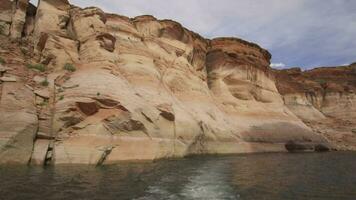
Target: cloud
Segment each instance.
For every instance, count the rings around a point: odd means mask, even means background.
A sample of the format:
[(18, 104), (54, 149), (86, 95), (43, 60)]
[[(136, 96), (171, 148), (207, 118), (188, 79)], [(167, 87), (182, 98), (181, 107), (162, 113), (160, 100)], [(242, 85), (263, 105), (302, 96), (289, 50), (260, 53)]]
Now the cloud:
[(230, 36), (239, 37), (257, 43), (272, 52), (272, 63), (289, 63), (287, 65), (305, 67), (339, 65), (345, 63), (351, 63), (356, 61), (356, 0), (328, 0), (327, 3), (323, 0), (219, 0), (181, 0), (177, 1), (167, 0), (70, 0), (71, 3), (82, 7), (97, 6), (108, 12), (117, 13), (132, 17), (145, 14), (151, 14), (161, 19), (172, 19), (178, 21), (188, 28), (209, 38), (221, 36)]
[(285, 68), (287, 66), (283, 63), (271, 63), (270, 67), (274, 68), (279, 69)]
[(38, 0), (30, 0), (30, 4), (31, 3), (36, 6), (38, 5)]

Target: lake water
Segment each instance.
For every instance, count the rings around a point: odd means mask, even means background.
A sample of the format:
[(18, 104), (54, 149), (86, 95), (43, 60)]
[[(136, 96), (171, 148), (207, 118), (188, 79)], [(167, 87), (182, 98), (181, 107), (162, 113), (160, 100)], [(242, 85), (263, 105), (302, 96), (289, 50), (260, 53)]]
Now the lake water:
[(356, 200), (356, 153), (348, 152), (331, 152), (333, 153), (307, 154), (258, 154), (212, 157), (197, 157), (175, 160), (168, 160), (144, 163), (129, 163), (95, 168), (86, 166), (56, 167), (39, 168), (27, 167), (0, 167), (0, 200), (7, 200), (18, 199), (25, 200), (56, 199), (61, 200), (66, 199), (75, 200), (79, 199), (118, 200), (132, 199), (141, 200), (174, 199), (199, 199), (203, 200), (214, 199), (268, 200), (309, 199)]

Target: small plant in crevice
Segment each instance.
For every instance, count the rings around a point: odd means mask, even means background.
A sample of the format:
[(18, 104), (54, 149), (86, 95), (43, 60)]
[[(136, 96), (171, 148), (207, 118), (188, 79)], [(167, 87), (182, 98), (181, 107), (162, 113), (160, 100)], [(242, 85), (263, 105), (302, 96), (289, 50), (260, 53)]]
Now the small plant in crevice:
[(56, 90), (58, 91), (56, 92), (60, 93), (64, 92), (64, 89), (62, 88), (60, 88)]
[(0, 34), (4, 34), (5, 30), (5, 29), (4, 25), (0, 24)]
[(100, 96), (101, 95), (100, 92), (96, 92), (98, 93), (95, 95)]
[(327, 81), (323, 79), (316, 79), (315, 81), (319, 83), (321, 85), (323, 85), (327, 83)]
[(45, 72), (46, 70), (46, 66), (42, 64), (27, 64), (27, 68), (29, 69), (33, 69), (37, 70), (41, 72)]
[(23, 55), (27, 55), (28, 54), (28, 50), (27, 49), (22, 47), (21, 49), (20, 49)]
[(1, 56), (0, 59), (0, 64), (5, 64), (6, 62)]
[(113, 26), (110, 28), (114, 31), (120, 31), (120, 28), (115, 26)]
[(317, 79), (316, 82), (319, 83), (320, 86), (324, 89), (326, 89), (328, 87), (328, 83), (327, 80), (321, 79)]
[(59, 101), (63, 100), (64, 99), (64, 95), (62, 95), (59, 97)]
[(72, 64), (68, 63), (66, 63), (63, 68), (65, 70), (71, 72), (75, 72), (76, 71), (76, 67)]
[(356, 64), (353, 64), (353, 66), (349, 65), (351, 66), (351, 73), (355, 75), (356, 75)]
[(40, 103), (39, 106), (43, 107), (49, 104), (48, 103), (47, 101), (44, 101)]
[(47, 77), (45, 80), (43, 80), (40, 84), (45, 87), (47, 87), (49, 84), (48, 79), (47, 81)]

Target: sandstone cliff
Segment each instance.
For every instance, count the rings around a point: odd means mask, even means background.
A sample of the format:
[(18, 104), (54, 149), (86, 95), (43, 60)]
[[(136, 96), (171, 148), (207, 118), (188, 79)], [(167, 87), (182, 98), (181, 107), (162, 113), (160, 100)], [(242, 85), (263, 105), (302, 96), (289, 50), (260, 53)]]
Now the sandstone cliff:
[(356, 138), (355, 134), (356, 130), (356, 64), (352, 64), (348, 66), (332, 67), (327, 67), (317, 68), (303, 72), (298, 68), (276, 71), (277, 86), (283, 97), (286, 106), (316, 132), (325, 136), (337, 149), (352, 150), (356, 150)]
[[(304, 118), (289, 102), (287, 93), (280, 86), (281, 95), (276, 87), (275, 74), (269, 67), (271, 54), (257, 45), (237, 38), (226, 38), (206, 39), (171, 20), (159, 20), (151, 16), (141, 16), (134, 18), (105, 13), (98, 8), (91, 7), (82, 9), (69, 4), (67, 0), (40, 0), (37, 8), (25, 1), (0, 0), (1, 49), (0, 55), (3, 60), (1, 71), (0, 163), (65, 164), (107, 164), (127, 160), (149, 160), (198, 154), (218, 154), (264, 152), (278, 152), (299, 150), (308, 151), (322, 151), (331, 148), (325, 136), (314, 131), (303, 122)], [(330, 95), (330, 106), (311, 108), (313, 120), (325, 117), (320, 111), (344, 117), (349, 109), (333, 111), (332, 100), (337, 97)], [(290, 92), (294, 95), (304, 95), (298, 92)], [(340, 98), (345, 104), (347, 99)]]

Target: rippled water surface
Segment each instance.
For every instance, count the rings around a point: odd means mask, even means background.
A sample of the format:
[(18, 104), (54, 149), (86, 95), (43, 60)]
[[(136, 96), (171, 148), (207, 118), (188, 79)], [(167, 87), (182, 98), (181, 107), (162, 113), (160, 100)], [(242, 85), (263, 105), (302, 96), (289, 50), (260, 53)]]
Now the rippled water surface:
[(262, 154), (221, 157), (194, 157), (185, 159), (160, 161), (147, 163), (138, 163), (122, 164), (95, 168), (86, 166), (37, 168), (17, 167), (0, 167), (0, 199), (9, 200), (14, 199), (35, 200), (44, 199), (48, 200), (55, 199), (96, 199), (100, 200), (111, 199), (135, 199), (139, 200), (174, 199), (238, 199), (253, 200), (264, 199), (268, 200), (278, 199), (282, 200), (295, 199), (311, 199), (356, 200), (356, 153), (346, 152), (336, 153), (308, 154)]

